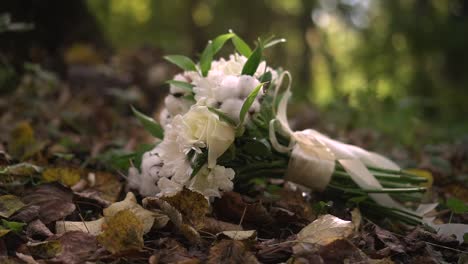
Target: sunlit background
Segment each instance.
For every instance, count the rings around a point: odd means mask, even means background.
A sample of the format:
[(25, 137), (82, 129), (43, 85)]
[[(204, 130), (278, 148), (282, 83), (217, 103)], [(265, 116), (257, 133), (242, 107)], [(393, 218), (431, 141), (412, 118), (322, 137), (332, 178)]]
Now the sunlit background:
[[(301, 104), (294, 104), (291, 113), (301, 127), (320, 125), (331, 130), (348, 130), (360, 128), (378, 131), (406, 145), (427, 142), (458, 139), (468, 135), (468, 51), (468, 5), (467, 1), (413, 0), (286, 0), (225, 1), (215, 0), (173, 0), (169, 1), (147, 0), (101, 0), (73, 1), (66, 4), (57, 3), (44, 6), (33, 0), (17, 0), (9, 3), (28, 2), (29, 11), (21, 13), (46, 13), (48, 8), (57, 7), (57, 14), (62, 14), (73, 3), (82, 3), (98, 25), (93, 25), (113, 49), (107, 54), (127, 52), (147, 47), (158, 52), (152, 54), (160, 58), (165, 54), (183, 54), (196, 59), (208, 40), (231, 29), (253, 45), (258, 37), (273, 35), (286, 38), (287, 42), (268, 51), (266, 56), (271, 65), (289, 70), (293, 76), (294, 100)], [(229, 45), (220, 56), (225, 56), (235, 49)], [(65, 56), (65, 61), (74, 61), (73, 52)], [(90, 34), (89, 29), (80, 31), (83, 35)], [(77, 52), (82, 58), (87, 53)], [(13, 18), (21, 21), (21, 15)], [(66, 17), (60, 21), (68, 23)]]
[(468, 96), (468, 4), (458, 1), (423, 1), (320, 0), (225, 1), (213, 0), (183, 1), (119, 0), (109, 1), (89, 0), (88, 4), (102, 26), (107, 36), (117, 48), (130, 48), (145, 44), (157, 46), (165, 53), (179, 53), (196, 57), (198, 52), (204, 47), (208, 39), (232, 29), (251, 43), (259, 36), (271, 34), (288, 39), (286, 44), (271, 51), (267, 55), (274, 66), (281, 66), (293, 72), (295, 99), (311, 103), (321, 109), (323, 117), (341, 125), (376, 128), (386, 133), (397, 135), (403, 141), (410, 142), (421, 134), (429, 134), (432, 139), (455, 136), (467, 132)]

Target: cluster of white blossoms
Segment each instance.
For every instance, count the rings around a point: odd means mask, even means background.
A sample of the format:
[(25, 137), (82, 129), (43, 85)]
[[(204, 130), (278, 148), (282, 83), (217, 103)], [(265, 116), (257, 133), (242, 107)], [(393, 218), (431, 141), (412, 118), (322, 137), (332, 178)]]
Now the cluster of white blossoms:
[[(260, 84), (259, 79), (265, 72), (269, 71), (272, 75), (272, 80), (276, 80), (277, 72), (266, 66), (264, 61), (260, 63), (254, 75), (241, 75), (242, 69), (246, 62), (247, 58), (237, 53), (229, 56), (229, 61), (223, 58), (213, 61), (210, 69), (206, 77), (201, 76), (198, 72), (192, 71), (186, 71), (175, 76), (174, 80), (188, 83), (194, 86), (192, 92), (171, 83), (169, 94), (164, 100), (165, 108), (161, 111), (160, 120), (164, 127), (171, 122), (172, 118), (177, 115), (186, 113), (194, 103), (193, 99), (195, 99), (196, 103), (201, 103), (207, 106), (215, 108), (226, 114), (235, 121), (239, 121), (239, 113), (243, 103), (252, 90)], [(260, 101), (263, 94), (260, 92), (250, 109), (250, 114), (256, 113), (260, 108)], [(188, 98), (192, 94), (194, 98)]]
[[(182, 82), (191, 85), (191, 90), (172, 84), (170, 86), (170, 92), (164, 101), (165, 107), (160, 114), (160, 121), (164, 128), (165, 133), (163, 141), (152, 150), (143, 155), (141, 167), (141, 173), (135, 168), (131, 168), (129, 172), (129, 187), (138, 190), (144, 196), (161, 195), (165, 196), (174, 194), (181, 190), (184, 186), (190, 189), (201, 193), (208, 197), (221, 197), (221, 192), (232, 190), (233, 186), (234, 170), (217, 164), (217, 159), (228, 149), (235, 139), (235, 127), (220, 119), (219, 115), (209, 109), (213, 108), (219, 110), (235, 121), (239, 122), (239, 115), (243, 104), (248, 95), (261, 83), (258, 79), (268, 70), (272, 75), (272, 80), (276, 79), (276, 72), (267, 67), (265, 62), (261, 62), (254, 75), (240, 75), (247, 58), (238, 54), (230, 55), (229, 60), (221, 59), (212, 62), (211, 67), (206, 77), (195, 71), (186, 71), (174, 77), (174, 81)], [(192, 164), (199, 155), (207, 155), (206, 162), (193, 176)], [(254, 114), (260, 110), (260, 100), (263, 95), (262, 91), (256, 97), (249, 110), (249, 114)]]

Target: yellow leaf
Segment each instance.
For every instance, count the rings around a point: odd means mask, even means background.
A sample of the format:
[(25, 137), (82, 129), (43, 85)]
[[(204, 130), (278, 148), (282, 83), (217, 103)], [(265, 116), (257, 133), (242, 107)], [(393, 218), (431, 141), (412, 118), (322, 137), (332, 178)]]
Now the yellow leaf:
[(169, 220), (169, 218), (158, 211), (153, 211), (147, 210), (138, 204), (135, 197), (133, 193), (129, 192), (124, 200), (119, 202), (114, 203), (107, 208), (104, 209), (103, 213), (105, 218), (108, 219), (115, 215), (119, 212), (123, 210), (128, 210), (138, 217), (142, 223), (144, 234), (148, 233), (154, 225), (155, 228), (161, 228), (165, 226)]
[(25, 205), (19, 198), (13, 195), (2, 195), (4, 196), (0, 196), (0, 216), (6, 218), (8, 218)]
[(432, 173), (426, 170), (420, 169), (407, 169), (403, 171), (419, 176), (427, 179), (427, 182), (421, 184), (422, 186), (427, 187), (432, 187), (433, 183), (433, 178)]
[(61, 241), (54, 240), (52, 241), (47, 241), (35, 243), (28, 243), (27, 246), (29, 251), (33, 257), (35, 257), (43, 259), (47, 259), (52, 258), (58, 255), (62, 250), (62, 246), (60, 242)]
[(10, 229), (6, 229), (2, 227), (0, 227), (0, 238), (6, 235), (7, 234), (11, 231)]
[(42, 176), (43, 180), (47, 182), (51, 182), (58, 181), (67, 186), (72, 186), (76, 184), (81, 178), (81, 172), (79, 169), (64, 167), (61, 168), (59, 167), (57, 168), (47, 168), (42, 172)]
[(100, 244), (104, 246), (108, 251), (114, 254), (122, 252), (139, 250), (143, 248), (144, 244), (143, 237), (144, 225), (134, 213), (127, 209), (118, 212), (106, 221), (104, 232), (100, 234), (97, 238)]
[(31, 146), (35, 144), (34, 131), (29, 122), (24, 121), (20, 123), (15, 127), (11, 133), (9, 148), (9, 153), (15, 157), (19, 158), (23, 158), (24, 155), (28, 150)]

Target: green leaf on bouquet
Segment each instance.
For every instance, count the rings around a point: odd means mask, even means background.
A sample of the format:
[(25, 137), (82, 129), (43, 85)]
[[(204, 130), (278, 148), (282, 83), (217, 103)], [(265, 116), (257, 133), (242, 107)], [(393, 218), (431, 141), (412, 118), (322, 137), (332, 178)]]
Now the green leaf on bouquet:
[(141, 123), (145, 129), (155, 137), (161, 139), (165, 138), (164, 137), (164, 131), (161, 125), (152, 118), (142, 113), (137, 110), (132, 106), (131, 107), (132, 111)]
[(214, 55), (219, 52), (224, 45), (226, 41), (227, 41), (235, 36), (235, 34), (233, 33), (228, 33), (219, 36), (214, 39), (212, 43), (213, 47), (213, 55)]
[(189, 92), (193, 92), (193, 89), (194, 85), (190, 84), (191, 83), (181, 81), (173, 80), (169, 80), (165, 82), (169, 84), (183, 89)]
[(197, 71), (195, 63), (189, 58), (185, 56), (181, 55), (166, 55), (168, 56), (164, 56), (164, 59), (176, 65), (182, 69), (188, 71)]
[(256, 48), (248, 58), (242, 70), (242, 75), (248, 75), (253, 76), (257, 70), (262, 58), (262, 53), (263, 49), (261, 45), (258, 45)]
[(271, 81), (272, 79), (272, 75), (270, 71), (268, 71), (266, 72), (260, 76), (259, 81), (263, 83), (267, 83)]
[(200, 65), (201, 71), (203, 76), (207, 76), (209, 69), (210, 71), (212, 61), (215, 54), (219, 52), (219, 51), (224, 45), (228, 40), (235, 36), (235, 34), (233, 33), (226, 33), (228, 34), (224, 34), (217, 37), (212, 41), (208, 43), (208, 44), (202, 53), (200, 60)]
[(239, 117), (240, 123), (239, 121), (238, 128), (242, 127), (243, 124), (246, 116), (249, 110), (256, 98), (261, 88), (263, 87), (264, 83), (262, 83), (258, 85), (254, 89), (248, 96), (242, 105)]
[(212, 107), (208, 107), (209, 110), (214, 113), (218, 115), (221, 120), (233, 126), (234, 126), (238, 125), (236, 123), (233, 119), (223, 112), (217, 109)]
[(243, 151), (250, 155), (264, 157), (273, 155), (272, 154), (271, 147), (267, 140), (265, 139), (259, 139), (261, 140), (255, 139), (248, 139), (247, 141), (246, 139), (246, 144), (242, 147)]
[(235, 35), (232, 39), (233, 44), (238, 52), (248, 58), (252, 53), (252, 51), (248, 44), (242, 39), (239, 36)]
[(274, 46), (281, 43), (285, 43), (286, 41), (286, 39), (282, 38), (280, 39), (276, 39), (270, 40), (265, 44), (264, 45), (264, 49), (266, 49)]
[(196, 103), (196, 100), (193, 93), (186, 95), (182, 97), (184, 99), (190, 101), (194, 103)]

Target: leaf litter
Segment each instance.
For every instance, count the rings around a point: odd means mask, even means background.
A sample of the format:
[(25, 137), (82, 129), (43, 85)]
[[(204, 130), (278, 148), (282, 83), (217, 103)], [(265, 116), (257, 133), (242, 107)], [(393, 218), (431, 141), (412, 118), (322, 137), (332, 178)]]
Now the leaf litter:
[[(35, 72), (25, 73), (16, 90), (0, 97), (0, 125), (4, 128), (0, 133), (0, 216), (2, 220), (0, 228), (0, 263), (269, 263), (407, 263), (462, 263), (467, 260), (468, 246), (446, 232), (392, 223), (381, 219), (367, 219), (358, 212), (356, 204), (346, 205), (334, 204), (329, 208), (327, 194), (310, 194), (282, 182), (259, 184), (247, 193), (229, 192), (211, 202), (199, 194), (186, 189), (172, 197), (154, 197), (142, 199), (128, 192), (123, 176), (130, 165), (138, 162), (133, 153), (145, 148), (136, 142), (154, 145), (153, 139), (139, 127), (137, 119), (132, 115), (129, 105), (138, 105), (142, 112), (148, 112), (154, 107), (143, 98), (154, 98), (155, 88), (131, 76), (138, 72), (147, 72), (140, 65), (147, 65), (147, 60), (153, 60), (154, 65), (161, 63), (160, 59), (145, 55), (145, 64), (131, 64), (143, 57), (140, 53), (130, 55), (118, 54), (120, 61), (133, 65), (102, 64), (89, 66), (87, 73), (78, 78), (78, 66), (71, 64), (71, 83), (57, 78), (43, 78), (55, 75), (38, 67)], [(432, 213), (437, 224), (468, 223), (468, 216), (466, 211), (468, 187), (466, 183), (468, 173), (466, 144), (455, 142), (425, 147), (419, 154), (403, 149), (406, 164), (415, 164), (420, 173), (426, 173), (434, 183), (430, 194), (444, 202)], [(366, 139), (352, 131), (341, 135), (358, 142)], [(113, 70), (104, 79), (97, 69), (103, 66)], [(165, 64), (169, 73), (174, 70)], [(462, 228), (458, 239), (463, 239)], [(379, 143), (365, 141), (367, 145)]]

